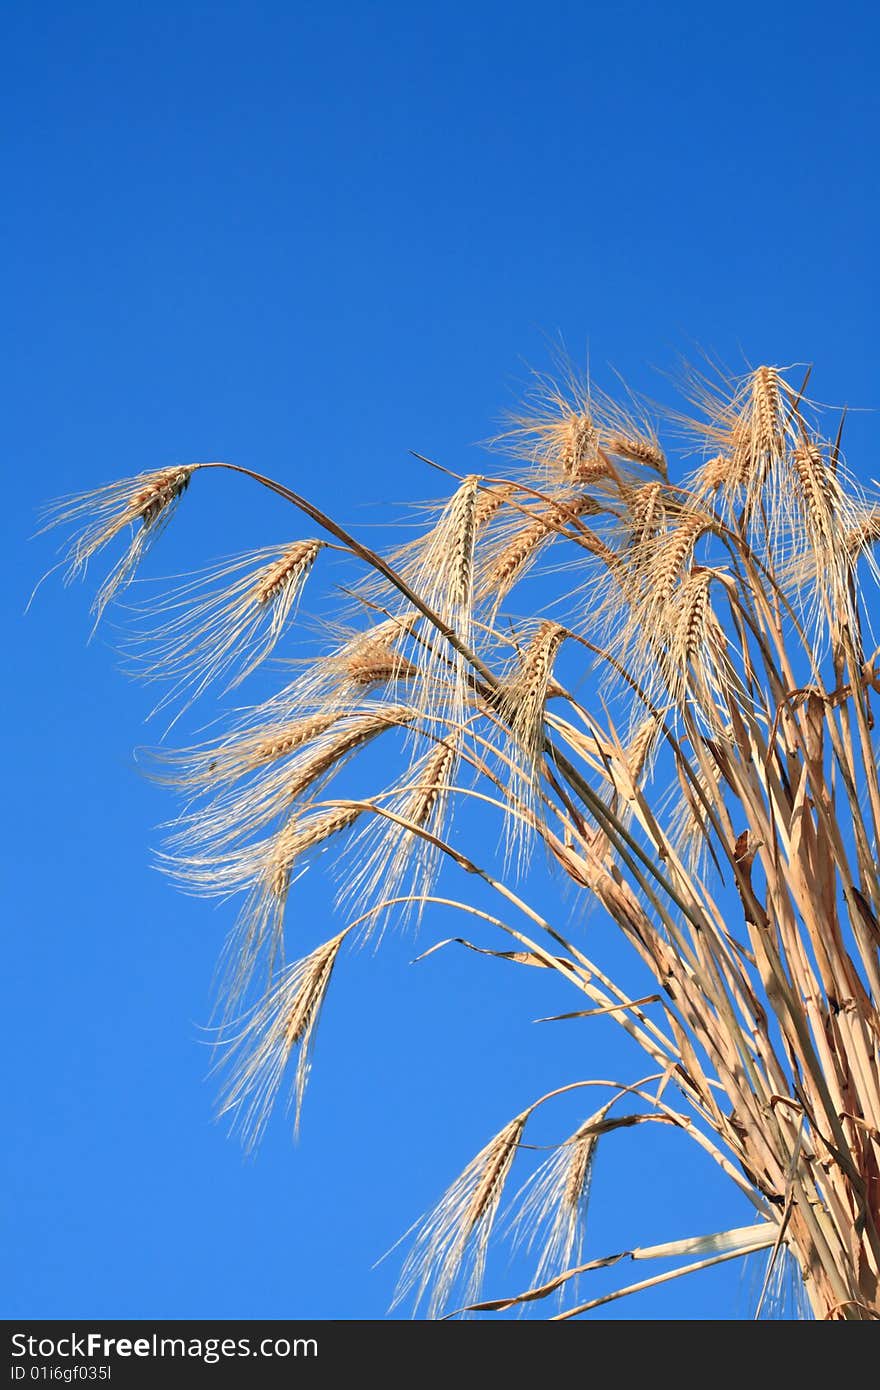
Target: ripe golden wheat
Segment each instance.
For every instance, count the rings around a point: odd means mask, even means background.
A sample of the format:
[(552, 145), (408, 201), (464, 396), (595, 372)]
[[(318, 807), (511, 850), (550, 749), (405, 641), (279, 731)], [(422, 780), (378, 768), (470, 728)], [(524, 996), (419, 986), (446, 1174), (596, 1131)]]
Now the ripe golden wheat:
[[(470, 1311), (493, 1312), (561, 1295), (560, 1319), (575, 1317), (627, 1292), (749, 1253), (766, 1252), (765, 1296), (782, 1257), (795, 1262), (813, 1316), (854, 1321), (880, 1317), (880, 868), (880, 804), (872, 700), (880, 685), (865, 596), (875, 579), (880, 508), (845, 471), (838, 432), (829, 439), (802, 382), (764, 366), (739, 381), (689, 374), (686, 407), (669, 416), (691, 462), (675, 482), (656, 427), (636, 403), (615, 404), (569, 374), (561, 384), (537, 377), (535, 393), (492, 446), (510, 461), (503, 470), (460, 478), (423, 535), (382, 557), (285, 485), (230, 463), (165, 468), (58, 504), (48, 521), (73, 527), (65, 557), (71, 577), (126, 530), (130, 544), (98, 591), (97, 616), (119, 592), (197, 474), (237, 472), (268, 488), (321, 533), (203, 570), (155, 605), (135, 605), (132, 666), (167, 686), (160, 705), (235, 685), (277, 647), (326, 553), (344, 552), (362, 570), (329, 648), (208, 743), (159, 755), (158, 773), (186, 797), (162, 862), (188, 888), (244, 897), (227, 952), (223, 1110), (255, 1141), (291, 1063), (297, 1123), (318, 1017), (345, 944), (432, 904), (472, 916), (479, 952), (555, 973), (580, 1006), (567, 1017), (610, 1017), (646, 1055), (647, 1078), (578, 1081), (537, 1099), (490, 1140), (417, 1229), (400, 1286), (440, 1314), (456, 1293)], [(597, 1143), (612, 1130), (667, 1124), (686, 1134), (750, 1201), (755, 1220), (746, 1227), (583, 1261), (583, 1218)], [(478, 1303), (488, 1244), (534, 1115), (561, 1094), (592, 1098), (577, 1129), (528, 1177), (512, 1203), (514, 1227), (537, 1257), (532, 1288)], [(528, 900), (527, 856), (539, 843), (575, 895), (598, 902), (655, 980), (656, 992), (633, 1000), (585, 953), (579, 928), (560, 929)], [(290, 965), (283, 918), (298, 873), (330, 838), (340, 847), (342, 932)], [(579, 1303), (576, 1278), (622, 1259), (678, 1258), (685, 1264)], [(496, 863), (450, 844), (450, 816), (463, 805), (503, 826)], [(379, 740), (399, 772), (359, 797), (341, 793), (336, 775)], [(497, 915), (437, 891), (443, 865), (482, 881), (498, 900)], [(527, 581), (541, 575), (541, 613), (530, 612)]]

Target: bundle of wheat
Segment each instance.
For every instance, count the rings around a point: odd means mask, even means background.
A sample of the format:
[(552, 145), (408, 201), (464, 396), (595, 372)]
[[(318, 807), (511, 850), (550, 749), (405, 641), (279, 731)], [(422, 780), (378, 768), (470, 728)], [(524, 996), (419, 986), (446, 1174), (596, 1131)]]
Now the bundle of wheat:
[[(315, 1025), (343, 944), (399, 911), (439, 903), (512, 940), (507, 950), (465, 942), (474, 949), (553, 972), (584, 1001), (576, 1016), (612, 1018), (646, 1054), (652, 1074), (629, 1082), (583, 1080), (537, 1099), (487, 1144), (419, 1227), (400, 1285), (442, 1312), (458, 1286), (469, 1309), (488, 1313), (562, 1294), (561, 1318), (574, 1317), (626, 1293), (756, 1251), (768, 1251), (765, 1293), (784, 1253), (796, 1262), (814, 1316), (853, 1321), (880, 1317), (880, 867), (880, 799), (871, 697), (880, 687), (876, 653), (866, 649), (866, 583), (875, 576), (878, 507), (846, 474), (837, 438), (823, 439), (820, 413), (779, 368), (763, 367), (739, 382), (690, 377), (690, 411), (676, 415), (705, 459), (675, 483), (654, 425), (576, 382), (548, 383), (496, 442), (515, 463), (505, 475), (463, 477), (425, 536), (384, 559), (282, 483), (221, 462), (164, 470), (75, 500), (52, 519), (85, 523), (66, 551), (73, 573), (131, 523), (135, 537), (97, 599), (103, 610), (195, 474), (230, 470), (254, 479), (300, 511), (325, 534), (203, 574), (156, 614), (151, 678), (168, 671), (174, 693), (222, 673), (245, 674), (274, 648), (324, 548), (344, 551), (365, 570), (344, 638), (215, 741), (165, 757), (165, 775), (189, 796), (165, 863), (199, 890), (246, 893), (231, 951), (232, 996), (238, 999), (264, 946), (270, 948), (262, 992), (240, 1023), (224, 1016), (230, 1075), (223, 1101), (250, 1140), (258, 1136), (291, 1057), (298, 1117)], [(636, 1260), (683, 1257), (690, 1262), (589, 1301), (563, 1302), (575, 1279), (624, 1255), (581, 1261), (581, 1221), (599, 1137), (650, 1123), (673, 1126), (691, 1138), (753, 1204), (755, 1223), (744, 1228), (624, 1252)], [(589, 1096), (596, 1087), (607, 1094), (529, 1179), (514, 1204), (517, 1224), (541, 1245), (533, 1288), (508, 1297), (476, 1303), (489, 1240), (533, 1115), (560, 1094)], [(656, 993), (632, 999), (527, 899), (526, 852), (540, 842), (574, 891), (599, 902), (656, 981)], [(282, 964), (284, 910), (295, 871), (331, 837), (341, 848), (345, 930), (292, 966)], [(498, 864), (479, 862), (449, 842), (450, 815), (463, 802), (504, 818)], [(394, 742), (401, 769), (388, 785), (358, 798), (333, 787), (337, 774), (377, 741)], [(436, 892), (436, 874), (445, 862), (486, 883), (512, 920)], [(511, 595), (530, 572), (545, 573), (541, 621), (505, 611)], [(579, 661), (593, 672), (593, 704), (571, 692), (564, 677)]]

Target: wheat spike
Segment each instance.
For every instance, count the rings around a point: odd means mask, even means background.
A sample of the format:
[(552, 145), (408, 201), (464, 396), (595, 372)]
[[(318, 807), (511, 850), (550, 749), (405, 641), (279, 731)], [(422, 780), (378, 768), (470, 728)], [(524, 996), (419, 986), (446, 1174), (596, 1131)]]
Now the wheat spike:
[(588, 1119), (535, 1170), (520, 1190), (514, 1202), (511, 1226), (516, 1243), (531, 1251), (543, 1235), (543, 1241), (534, 1277), (535, 1283), (542, 1283), (578, 1263), (581, 1258), (594, 1161), (602, 1123), (615, 1102), (611, 1100)]
[(559, 425), (559, 446), (556, 464), (564, 479), (570, 482), (587, 483), (607, 476), (611, 470), (606, 459), (602, 458), (598, 450), (598, 433), (590, 416), (583, 412), (569, 417)]
[(170, 751), (153, 750), (152, 757), (160, 769), (156, 778), (190, 793), (214, 791), (225, 783), (234, 782), (248, 774), (289, 756), (327, 731), (343, 717), (338, 711), (332, 709), (275, 725), (264, 724), (254, 730), (238, 732), (222, 740)]
[(224, 1012), (227, 1016), (245, 993), (261, 958), (265, 957), (266, 977), (272, 979), (276, 962), (284, 953), (284, 921), (288, 895), (294, 879), (294, 869), (314, 851), (322, 848), (328, 840), (348, 830), (361, 814), (360, 808), (343, 806), (315, 812), (305, 809), (294, 814), (276, 835), (249, 848), (241, 858), (253, 885), (238, 918), (225, 954), (228, 964), (221, 986), (221, 994), (225, 996)]
[(497, 532), (480, 561), (477, 594), (481, 600), (491, 600), (493, 620), (504, 600), (515, 586), (527, 573), (546, 547), (565, 537), (576, 540), (579, 545), (601, 558), (611, 567), (614, 563), (613, 553), (586, 526), (577, 524), (582, 516), (594, 514), (598, 509), (593, 499), (584, 493), (563, 489), (553, 494), (548, 494), (537, 507), (530, 508), (524, 513), (515, 513), (504, 529)]
[(294, 1104), (295, 1134), (299, 1131), (302, 1103), (311, 1062), (314, 1032), (346, 931), (342, 932), (301, 960), (287, 967), (263, 1000), (243, 1020), (224, 1029), (222, 1066), (231, 1072), (221, 1095), (219, 1115), (232, 1115), (246, 1148), (253, 1149), (265, 1128), (292, 1053), (299, 1051), (291, 1098)]
[(516, 487), (512, 483), (482, 482), (480, 486), (475, 509), (475, 526), (478, 534), (492, 519), (503, 505), (516, 495)]
[(347, 720), (334, 738), (330, 740), (325, 748), (318, 750), (294, 770), (287, 787), (287, 793), (290, 800), (295, 800), (328, 772), (338, 767), (342, 760), (380, 734), (393, 727), (404, 727), (413, 721), (414, 713), (411, 708), (403, 706), (392, 706), (367, 712)]
[[(644, 782), (650, 778), (651, 763), (662, 732), (662, 722), (658, 716), (651, 715), (637, 724), (626, 745), (614, 751), (609, 750), (607, 772), (616, 794), (615, 808), (617, 813), (626, 824), (631, 817), (636, 800)], [(599, 834), (592, 848), (597, 853), (607, 845), (607, 837)]]
[[(407, 582), (422, 595), (428, 606), (444, 626), (453, 632), (465, 649), (472, 649), (473, 639), (474, 557), (477, 532), (476, 518), (480, 493), (478, 475), (469, 475), (459, 485), (435, 526), (421, 542), (404, 573)], [(420, 625), (423, 641), (418, 645), (414, 659), (419, 672), (414, 683), (413, 704), (420, 710), (430, 710), (450, 724), (459, 723), (463, 715), (467, 690), (468, 665), (459, 647), (454, 646), (423, 620)]]
[[(793, 474), (797, 484), (796, 494), (805, 542), (799, 549), (811, 551), (817, 591), (823, 596), (831, 612), (848, 622), (852, 620), (850, 577), (852, 568), (848, 540), (852, 533), (857, 506), (849, 502), (839, 481), (826, 462), (820, 447), (812, 441), (804, 440), (795, 449), (792, 456)], [(820, 621), (825, 615), (813, 608), (813, 619)], [(797, 569), (799, 562), (796, 557), (791, 568)]]
[(634, 563), (638, 564), (642, 558), (640, 549), (650, 544), (664, 528), (667, 518), (665, 490), (660, 482), (651, 482), (632, 489), (626, 489), (624, 493), (625, 509), (623, 520), (624, 532), (627, 542), (637, 550), (638, 556)]
[(155, 601), (141, 603), (136, 609), (138, 627), (126, 647), (136, 673), (146, 680), (169, 680), (172, 686), (156, 707), (160, 709), (187, 691), (190, 702), (215, 680), (225, 679), (227, 689), (237, 686), (272, 652), (288, 621), (295, 613), (306, 582), (324, 541), (307, 540), (244, 554), (205, 571)]
[(796, 442), (797, 420), (796, 398), (777, 367), (762, 366), (738, 382), (714, 381), (692, 374), (688, 382), (691, 398), (705, 414), (705, 419), (683, 421), (707, 445), (713, 454), (689, 480), (697, 500), (716, 497), (732, 516), (740, 505), (747, 525), (759, 528), (767, 542), (775, 544), (785, 519), (778, 506), (785, 503), (788, 449)]
[(873, 545), (880, 541), (880, 506), (873, 505), (863, 512), (860, 518), (845, 533), (844, 542), (847, 553), (851, 556), (856, 556)]
[(734, 470), (744, 479), (747, 489), (754, 483), (763, 484), (773, 465), (781, 457), (783, 446), (783, 398), (779, 374), (773, 367), (761, 366), (752, 376), (748, 385), (748, 399), (733, 431), (733, 456)]
[(377, 687), (412, 682), (414, 675), (409, 660), (399, 647), (413, 633), (418, 615), (411, 613), (386, 619), (367, 628), (354, 630), (346, 624), (331, 647), (314, 659), (299, 663), (303, 668), (299, 674), (268, 699), (246, 711), (238, 730), (240, 736), (332, 713), (335, 718), (350, 717), (364, 711), (366, 696), (384, 694)]
[(713, 576), (711, 571), (702, 569), (688, 575), (682, 582), (678, 595), (671, 641), (671, 659), (676, 666), (685, 667), (698, 660), (706, 642), (710, 612), (709, 589)]
[(492, 594), (499, 603), (507, 595), (535, 557), (538, 549), (554, 535), (543, 519), (531, 523), (500, 551), (492, 562), (483, 579), (481, 592), (486, 595)]
[(629, 548), (620, 571), (621, 581), (618, 587), (607, 591), (603, 605), (604, 620), (617, 632), (612, 637), (613, 651), (634, 669), (644, 668), (655, 681), (663, 659), (663, 642), (672, 627), (677, 591), (692, 560), (698, 541), (712, 529), (712, 519), (699, 509), (683, 508), (652, 536), (648, 530), (661, 522), (661, 500), (653, 493), (635, 499), (637, 512), (635, 522), (643, 527), (636, 544)]
[[(224, 953), (225, 966), (220, 985), (224, 1014), (228, 1017), (248, 988), (260, 960), (264, 957), (267, 979), (272, 979), (276, 963), (284, 954), (284, 921), (288, 895), (294, 879), (294, 870), (316, 850), (322, 849), (328, 840), (348, 830), (362, 813), (359, 807), (340, 806), (315, 811), (307, 807), (296, 812), (275, 835), (249, 845), (230, 859), (227, 880), (230, 888), (249, 882), (250, 888)], [(233, 873), (238, 875), (239, 884), (233, 883)]]
[(718, 729), (715, 695), (730, 677), (724, 657), (726, 642), (723, 630), (714, 613), (711, 601), (711, 585), (718, 577), (717, 570), (695, 567), (682, 581), (665, 611), (668, 628), (664, 662), (658, 666), (654, 687), (656, 699), (664, 692), (677, 710), (682, 708), (690, 692), (695, 696), (700, 711), (708, 717), (714, 730)]
[(365, 686), (386, 685), (394, 682), (413, 680), (417, 674), (417, 667), (402, 653), (398, 651), (387, 641), (373, 638), (365, 640), (357, 645), (346, 659), (344, 669), (347, 679), (355, 686)]
[(668, 473), (668, 462), (654, 423), (650, 419), (646, 405), (631, 392), (627, 392), (628, 400), (626, 405), (598, 390), (594, 394), (594, 408), (598, 424), (602, 452), (656, 474), (665, 480)]
[(675, 523), (661, 538), (655, 556), (655, 565), (647, 578), (657, 595), (657, 602), (662, 605), (668, 602), (674, 593), (685, 567), (691, 558), (698, 539), (711, 529), (711, 519), (701, 512), (683, 511), (677, 518)]
[(395, 1305), (413, 1291), (417, 1307), (430, 1287), (429, 1316), (434, 1317), (446, 1304), (467, 1258), (470, 1268), (463, 1299), (468, 1302), (481, 1282), (487, 1246), (503, 1192), (529, 1114), (527, 1110), (514, 1118), (485, 1146), (448, 1190), (437, 1206), (419, 1225), (413, 1247), (405, 1263), (395, 1297)]
[(319, 813), (308, 815), (298, 814), (290, 820), (273, 842), (268, 872), (268, 888), (272, 896), (283, 901), (286, 897), (290, 884), (292, 870), (299, 859), (310, 850), (324, 844), (328, 839), (352, 826), (362, 812), (360, 807), (339, 807)]
[(406, 806), (405, 820), (420, 828), (431, 823), (457, 755), (457, 742), (454, 736), (448, 736), (439, 742), (435, 749), (425, 758), (421, 774), (414, 784), (410, 799)]
[(167, 522), (176, 504), (186, 490), (197, 465), (185, 465), (147, 472), (54, 503), (43, 513), (44, 529), (58, 526), (76, 528), (62, 551), (66, 579), (70, 581), (84, 574), (90, 560), (129, 527), (133, 532), (128, 548), (101, 584), (93, 604), (96, 623), (112, 599), (128, 584), (147, 549)]
[(213, 895), (239, 891), (262, 879), (262, 870), (271, 840), (253, 841), (271, 823), (282, 818), (282, 833), (296, 802), (317, 785), (330, 779), (351, 756), (384, 733), (411, 724), (414, 712), (404, 706), (379, 706), (331, 722), (325, 732), (316, 736), (290, 758), (270, 763), (240, 785), (220, 789), (210, 801), (197, 803), (176, 821), (164, 862), (166, 869), (191, 891)]
[(618, 479), (618, 471), (614, 462), (602, 447), (602, 432), (595, 418), (589, 384), (569, 368), (560, 382), (537, 374), (525, 410), (508, 415), (509, 428), (490, 442), (493, 446), (531, 465), (541, 486), (572, 485), (597, 487), (602, 493)]
[(546, 703), (555, 660), (567, 634), (564, 628), (552, 621), (545, 621), (540, 624), (525, 648), (513, 676), (505, 684), (499, 706), (502, 717), (510, 729), (521, 757), (520, 764), (525, 781), (534, 788), (540, 775), (540, 764), (544, 741), (544, 720)]
[(299, 592), (303, 578), (308, 574), (319, 550), (325, 543), (316, 539), (296, 542), (286, 547), (280, 556), (256, 577), (253, 589), (254, 601), (263, 606), (277, 602), (280, 596), (287, 596), (291, 591)]
[(636, 435), (611, 434), (605, 441), (605, 446), (609, 452), (621, 458), (648, 468), (665, 476), (667, 469), (667, 462), (664, 452), (655, 439)]
[[(442, 836), (460, 754), (460, 738), (457, 732), (451, 732), (440, 739), (405, 772), (402, 783), (375, 800), (383, 809), (407, 824), (403, 825), (380, 814), (375, 816), (362, 833), (357, 855), (359, 866), (355, 873), (348, 875), (339, 897), (347, 910), (363, 914), (368, 904), (379, 905), (405, 891), (412, 901), (399, 910), (400, 922), (405, 925), (411, 916), (420, 919), (425, 897), (430, 893), (439, 867), (441, 853), (436, 844), (415, 832), (428, 831), (435, 836)], [(363, 933), (365, 937), (383, 929), (387, 914), (377, 910), (366, 918)]]
[(736, 461), (729, 455), (717, 454), (705, 462), (696, 473), (693, 480), (696, 495), (701, 498), (708, 498), (720, 490), (728, 494), (734, 493), (746, 483), (747, 477), (742, 460)]

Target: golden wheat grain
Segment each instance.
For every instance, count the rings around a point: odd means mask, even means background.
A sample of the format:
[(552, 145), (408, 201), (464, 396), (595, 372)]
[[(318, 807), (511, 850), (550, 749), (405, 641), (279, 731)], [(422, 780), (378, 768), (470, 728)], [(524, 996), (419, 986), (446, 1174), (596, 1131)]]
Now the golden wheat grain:
[[(468, 665), (461, 651), (472, 646), (474, 561), (477, 532), (476, 518), (480, 492), (478, 475), (469, 475), (460, 483), (435, 525), (412, 554), (402, 572), (408, 585), (422, 596), (439, 624), (441, 632), (421, 621), (420, 628), (422, 639), (413, 655), (417, 670), (412, 699), (416, 709), (425, 710), (443, 705), (442, 716), (450, 723), (461, 722), (466, 697)], [(449, 642), (448, 633), (455, 634), (455, 645)]]
[(570, 482), (589, 482), (605, 476), (611, 471), (606, 459), (602, 458), (598, 450), (598, 431), (588, 414), (580, 413), (560, 422), (558, 459), (557, 466), (563, 477)]
[(638, 725), (626, 749), (626, 759), (629, 773), (634, 783), (637, 784), (650, 760), (663, 726), (656, 715), (650, 715)]
[(325, 706), (333, 702), (341, 709), (362, 702), (364, 687), (413, 680), (419, 670), (401, 649), (401, 644), (411, 637), (416, 627), (419, 615), (411, 612), (390, 617), (352, 634), (318, 663), (310, 666), (303, 681), (282, 694), (282, 698), (301, 704)]
[(614, 554), (597, 535), (579, 521), (582, 516), (595, 514), (597, 506), (588, 494), (565, 489), (542, 500), (536, 516), (534, 508), (517, 515), (504, 534), (496, 536), (481, 565), (477, 598), (492, 600), (495, 612), (517, 583), (524, 577), (546, 547), (563, 538), (569, 538), (613, 568), (615, 561)]
[(575, 1212), (583, 1199), (590, 1171), (590, 1167), (597, 1138), (590, 1128), (578, 1132), (572, 1142), (563, 1191), (561, 1206), (569, 1212)]
[(791, 454), (795, 514), (800, 518), (800, 534), (792, 548), (793, 557), (786, 567), (790, 575), (809, 568), (813, 580), (816, 599), (809, 611), (811, 621), (819, 626), (830, 615), (852, 621), (851, 560), (848, 539), (852, 534), (860, 508), (859, 499), (848, 498), (839, 478), (829, 465), (820, 446), (804, 437)]
[[(603, 429), (596, 419), (589, 383), (568, 366), (559, 380), (537, 374), (525, 409), (507, 415), (508, 429), (489, 442), (491, 446), (529, 464), (539, 485), (572, 485), (595, 487), (601, 494), (617, 485), (620, 476), (617, 466), (604, 447)], [(622, 431), (636, 439), (641, 438), (636, 426)], [(629, 419), (621, 414), (621, 424), (630, 425)]]
[(748, 481), (748, 472), (765, 460), (769, 461), (779, 452), (783, 429), (783, 401), (778, 372), (773, 367), (762, 366), (753, 374), (750, 384), (750, 399), (741, 419), (741, 426), (737, 443), (740, 455), (734, 454), (735, 462), (739, 461)]
[(339, 716), (334, 710), (299, 719), (267, 735), (263, 730), (238, 743), (233, 749), (237, 760), (237, 772), (249, 770), (288, 756), (321, 735), (338, 722)]
[(742, 461), (726, 454), (718, 454), (705, 462), (694, 476), (694, 492), (701, 497), (708, 497), (720, 490), (733, 494), (747, 482), (747, 470)]
[(709, 591), (713, 573), (707, 570), (700, 570), (690, 574), (682, 581), (678, 595), (671, 645), (671, 657), (674, 663), (683, 668), (699, 659), (706, 642), (710, 612)]
[(674, 525), (661, 536), (658, 542), (649, 578), (657, 597), (656, 601), (660, 604), (666, 603), (673, 594), (687, 564), (691, 560), (696, 543), (712, 526), (711, 519), (702, 512), (683, 511), (678, 517)]
[(606, 590), (596, 615), (608, 626), (615, 658), (635, 671), (642, 669), (647, 673), (649, 687), (654, 687), (665, 663), (665, 643), (677, 618), (677, 592), (692, 563), (698, 542), (712, 531), (713, 519), (699, 508), (683, 507), (668, 518), (661, 498), (650, 484), (651, 492), (641, 492), (634, 499), (636, 511), (635, 524), (641, 524), (641, 532), (634, 532), (629, 522), (625, 532), (632, 538), (620, 558), (616, 572), (619, 582)]
[(638, 546), (650, 541), (663, 529), (667, 518), (665, 491), (660, 482), (652, 482), (633, 489), (627, 489), (624, 494), (625, 507), (624, 524), (627, 537), (631, 544)]

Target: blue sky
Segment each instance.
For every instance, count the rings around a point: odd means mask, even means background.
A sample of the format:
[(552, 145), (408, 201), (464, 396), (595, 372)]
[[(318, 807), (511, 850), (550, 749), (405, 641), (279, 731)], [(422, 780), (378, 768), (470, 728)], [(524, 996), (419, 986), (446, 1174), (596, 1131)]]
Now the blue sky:
[[(2, 1310), (6, 1317), (383, 1317), (397, 1258), (371, 1267), (496, 1130), (543, 1089), (612, 1066), (639, 1067), (600, 1020), (593, 1034), (532, 1027), (530, 1019), (567, 1004), (499, 963), (449, 951), (411, 968), (412, 956), (451, 927), (427, 920), (419, 943), (395, 938), (348, 961), (322, 1021), (299, 1145), (280, 1114), (251, 1161), (213, 1120), (205, 1034), (214, 962), (232, 913), (176, 895), (149, 862), (169, 798), (140, 775), (131, 750), (152, 737), (146, 693), (122, 679), (108, 641), (88, 639), (87, 594), (47, 582), (26, 620), (22, 609), (52, 550), (29, 539), (45, 499), (172, 462), (221, 457), (273, 473), (371, 538), (392, 500), (432, 496), (438, 484), (407, 452), (414, 448), (464, 472), (480, 466), (475, 448), (559, 336), (605, 387), (619, 370), (633, 387), (667, 399), (666, 369), (701, 345), (734, 364), (815, 362), (814, 395), (867, 410), (877, 408), (877, 17), (869, 5), (774, 5), (396, 4), (58, 4), (4, 6), (3, 431), (7, 576), (2, 588), (8, 650), (5, 828), (7, 1113)], [(672, 1137), (613, 1136), (597, 1162), (589, 1247), (596, 1254), (749, 1220), (722, 1182)], [(163, 556), (168, 568), (282, 537), (290, 520), (234, 480), (215, 479)], [(607, 1309), (608, 1316), (709, 1318), (747, 1313), (748, 1292), (735, 1265)], [(297, 907), (307, 948), (333, 931), (326, 885), (317, 873), (304, 879)], [(852, 415), (848, 462), (861, 477), (875, 473), (873, 416)], [(597, 917), (586, 924), (592, 948), (614, 949)]]

